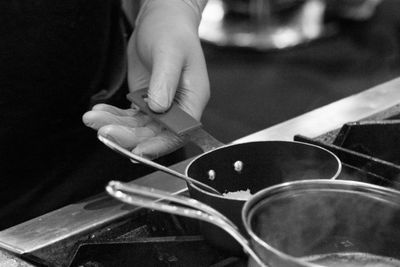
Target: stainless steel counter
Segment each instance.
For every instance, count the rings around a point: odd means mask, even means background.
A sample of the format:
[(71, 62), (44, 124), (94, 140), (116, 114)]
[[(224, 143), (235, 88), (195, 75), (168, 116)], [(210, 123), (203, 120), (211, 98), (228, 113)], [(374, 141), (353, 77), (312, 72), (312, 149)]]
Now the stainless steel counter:
[[(113, 222), (130, 216), (136, 208), (130, 208), (112, 199), (106, 195), (102, 194), (85, 201), (69, 205), (53, 212), (44, 215), (0, 232), (0, 247), (11, 253), (20, 254), (31, 253), (57, 243), (61, 245), (97, 229), (105, 227)], [(233, 143), (267, 140), (292, 140), (294, 135), (299, 134), (313, 138), (339, 127), (346, 122), (359, 120), (390, 109), (400, 103), (400, 78), (398, 78), (360, 93), (335, 102), (276, 125), (237, 140)], [(156, 172), (131, 182), (133, 183), (161, 189), (177, 194), (186, 191), (185, 183), (173, 177), (167, 177), (165, 173)], [(172, 166), (177, 170), (182, 172), (190, 159)]]

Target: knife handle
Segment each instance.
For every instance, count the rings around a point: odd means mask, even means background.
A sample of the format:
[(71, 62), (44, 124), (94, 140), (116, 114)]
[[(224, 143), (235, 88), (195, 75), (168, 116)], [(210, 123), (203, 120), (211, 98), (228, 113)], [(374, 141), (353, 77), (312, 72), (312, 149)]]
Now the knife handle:
[(176, 102), (173, 102), (170, 108), (166, 112), (162, 113), (157, 113), (151, 110), (150, 109), (146, 101), (148, 88), (144, 88), (130, 93), (127, 96), (128, 100), (129, 100), (139, 107), (142, 112), (149, 116), (174, 133), (179, 136), (187, 135), (191, 132), (197, 129), (202, 127), (202, 124), (180, 108)]

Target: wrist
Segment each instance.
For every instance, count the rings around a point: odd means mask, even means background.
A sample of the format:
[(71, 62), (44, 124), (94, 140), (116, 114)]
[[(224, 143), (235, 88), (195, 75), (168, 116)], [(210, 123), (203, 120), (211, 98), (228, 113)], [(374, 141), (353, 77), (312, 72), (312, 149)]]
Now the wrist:
[(140, 10), (136, 19), (136, 24), (137, 26), (148, 13), (152, 13), (154, 10), (158, 10), (160, 14), (160, 16), (168, 15), (179, 16), (186, 16), (189, 20), (193, 22), (194, 26), (198, 27), (200, 23), (202, 13), (208, 1), (209, 0), (142, 0)]
[(201, 15), (208, 1), (209, 0), (181, 0), (191, 7), (195, 12), (197, 16), (201, 19)]

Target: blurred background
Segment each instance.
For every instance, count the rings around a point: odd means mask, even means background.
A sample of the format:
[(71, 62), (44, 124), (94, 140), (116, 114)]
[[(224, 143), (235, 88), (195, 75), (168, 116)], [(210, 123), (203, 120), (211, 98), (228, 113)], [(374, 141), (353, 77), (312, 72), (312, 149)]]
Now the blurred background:
[(262, 0), (210, 0), (203, 14), (203, 20), (200, 27), (200, 33), (207, 62), (212, 95), (202, 119), (204, 126), (215, 136), (226, 143), (268, 127), (347, 96), (357, 93), (394, 78), (400, 75), (400, 1), (396, 0)]

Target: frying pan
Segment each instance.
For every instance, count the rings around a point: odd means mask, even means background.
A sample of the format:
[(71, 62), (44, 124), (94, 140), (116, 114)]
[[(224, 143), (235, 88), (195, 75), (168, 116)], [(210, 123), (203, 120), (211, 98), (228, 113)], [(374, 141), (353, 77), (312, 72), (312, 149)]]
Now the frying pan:
[[(185, 171), (186, 175), (212, 187), (223, 193), (250, 190), (251, 195), (262, 189), (280, 183), (304, 179), (335, 179), (341, 171), (341, 162), (332, 152), (320, 147), (304, 143), (292, 141), (272, 141), (254, 142), (230, 145), (224, 145), (202, 129), (201, 124), (182, 110), (174, 103), (168, 112), (160, 114), (156, 114), (149, 109), (145, 100), (147, 96), (147, 90), (144, 89), (128, 94), (128, 99), (134, 103), (145, 113), (182, 138), (191, 140), (206, 152), (193, 159)], [(246, 200), (230, 198), (210, 192), (188, 181), (187, 185), (190, 196), (214, 208), (226, 216), (237, 226), (241, 232), (246, 233), (241, 219), (241, 210)], [(201, 223), (201, 228), (205, 237), (211, 244), (235, 254), (241, 254), (242, 250), (240, 245), (223, 231), (213, 225), (206, 223)]]
[(254, 260), (259, 266), (265, 266), (261, 259), (250, 246), (250, 244), (246, 238), (242, 236), (235, 225), (230, 220), (213, 208), (205, 204), (194, 199), (178, 195), (173, 195), (165, 191), (138, 185), (130, 185), (117, 181), (110, 181), (106, 187), (106, 191), (115, 198), (125, 203), (148, 208), (204, 221), (215, 225), (233, 237)]
[[(272, 266), (296, 267), (301, 266), (339, 266), (343, 267), (356, 266), (370, 266), (391, 267), (400, 266), (400, 191), (392, 189), (361, 182), (341, 180), (304, 180), (277, 185), (263, 190), (250, 199), (244, 206), (242, 212), (242, 219), (257, 254), (266, 262)], [(249, 266), (259, 266), (254, 262), (250, 261)]]
[(263, 266), (279, 267), (364, 266), (372, 266), (393, 267), (400, 266), (400, 232), (398, 228), (400, 221), (400, 191), (360, 182), (340, 180), (304, 180), (279, 184), (262, 190), (250, 198), (243, 207), (242, 218), (247, 233), (250, 238), (246, 238), (230, 220), (216, 210), (197, 200), (181, 196), (174, 196), (166, 192), (140, 186), (111, 181), (106, 189), (109, 194), (126, 203), (145, 207), (201, 220), (216, 225), (231, 235), (243, 248), (249, 256), (248, 267)]
[[(319, 147), (297, 142), (283, 141), (264, 141), (224, 146), (196, 157), (186, 168), (187, 175), (215, 188), (220, 192), (232, 192), (249, 189), (252, 194), (276, 184), (305, 179), (334, 179), (339, 175), (341, 168), (341, 163), (335, 155)], [(242, 233), (246, 233), (241, 218), (241, 210), (247, 199), (236, 199), (214, 194), (204, 190), (192, 183), (188, 183), (189, 192), (191, 197), (211, 206), (229, 218), (233, 223), (237, 225)], [(202, 232), (210, 242), (218, 247), (237, 254), (242, 251), (238, 244), (218, 228), (209, 224), (201, 223)], [(237, 161), (243, 162), (241, 171), (237, 171), (234, 166)], [(209, 170), (214, 170), (215, 177), (212, 181), (208, 177)]]

